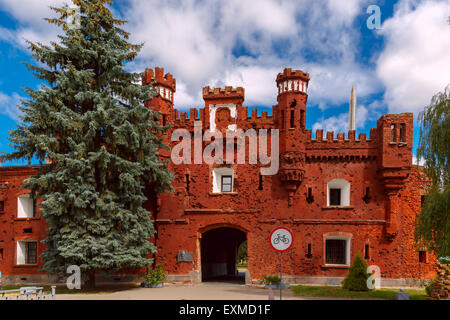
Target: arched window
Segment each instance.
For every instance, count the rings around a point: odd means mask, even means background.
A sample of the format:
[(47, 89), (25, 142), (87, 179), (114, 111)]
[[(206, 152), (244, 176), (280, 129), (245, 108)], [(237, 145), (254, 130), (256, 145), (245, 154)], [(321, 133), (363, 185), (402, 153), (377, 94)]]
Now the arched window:
[(328, 183), (327, 188), (327, 206), (350, 206), (350, 183), (344, 179), (334, 179)]

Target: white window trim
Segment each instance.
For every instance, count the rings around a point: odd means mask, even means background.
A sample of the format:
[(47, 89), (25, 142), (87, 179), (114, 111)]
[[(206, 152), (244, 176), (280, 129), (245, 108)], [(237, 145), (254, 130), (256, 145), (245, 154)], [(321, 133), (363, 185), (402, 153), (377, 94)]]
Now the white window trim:
[(19, 265), (35, 265), (33, 264), (26, 264), (26, 256), (27, 252), (24, 244), (26, 243), (35, 242), (36, 244), (36, 261), (38, 256), (37, 249), (37, 241), (33, 240), (18, 240), (16, 243), (16, 253), (17, 251), (16, 258), (16, 264)]
[(344, 179), (335, 179), (330, 181), (329, 181), (327, 185), (327, 206), (330, 207), (330, 189), (341, 189), (341, 204), (338, 206), (333, 205), (332, 207), (345, 207), (350, 206), (350, 182)]
[[(349, 236), (327, 236), (325, 239), (325, 253), (324, 251), (325, 259), (325, 265), (328, 266), (350, 266), (350, 260), (351, 254), (350, 256), (351, 244), (351, 237)], [(326, 240), (345, 240), (346, 242), (346, 263), (344, 264), (327, 264), (326, 261)]]
[[(225, 194), (234, 192), (234, 169), (232, 168), (217, 168), (213, 169), (213, 187), (212, 192), (215, 193), (221, 193)], [(220, 178), (223, 176), (231, 176), (232, 178), (232, 185), (231, 192), (223, 192), (221, 191), (222, 187), (221, 184), (222, 179)]]
[(17, 217), (20, 218), (33, 218), (33, 204), (34, 206), (33, 200), (29, 194), (23, 194), (17, 197)]

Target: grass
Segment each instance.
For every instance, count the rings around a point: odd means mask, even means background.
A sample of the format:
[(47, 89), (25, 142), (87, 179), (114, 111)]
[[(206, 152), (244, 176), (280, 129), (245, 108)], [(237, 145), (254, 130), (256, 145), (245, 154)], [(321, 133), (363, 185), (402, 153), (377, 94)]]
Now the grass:
[[(296, 296), (321, 297), (345, 298), (358, 299), (372, 299), (391, 300), (395, 300), (395, 293), (400, 291), (397, 289), (378, 289), (365, 292), (358, 292), (346, 290), (341, 287), (331, 286), (310, 286), (297, 285), (293, 286), (290, 286)], [(416, 290), (412, 289), (410, 290), (405, 290), (405, 292), (409, 292), (411, 300), (426, 300), (427, 296), (424, 290)]]
[[(56, 285), (56, 294), (107, 294), (139, 287), (137, 285), (129, 284), (124, 284), (122, 285), (98, 285), (96, 289), (92, 290), (80, 289), (81, 290), (73, 289), (69, 289), (64, 285)], [(22, 287), (30, 286), (43, 287), (44, 294), (48, 294), (51, 293), (51, 285), (21, 285), (19, 286), (2, 286), (2, 290), (11, 290), (18, 289)]]
[(248, 268), (248, 264), (246, 263), (239, 263), (237, 266), (238, 269), (246, 269)]

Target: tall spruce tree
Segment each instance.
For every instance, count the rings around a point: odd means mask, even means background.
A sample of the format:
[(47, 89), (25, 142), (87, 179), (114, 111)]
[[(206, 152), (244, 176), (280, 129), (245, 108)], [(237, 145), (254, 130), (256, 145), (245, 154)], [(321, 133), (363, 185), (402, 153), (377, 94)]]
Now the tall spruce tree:
[(172, 176), (159, 156), (159, 150), (167, 147), (160, 138), (168, 127), (161, 127), (157, 121), (158, 114), (144, 106), (144, 102), (152, 97), (157, 91), (149, 86), (140, 86), (141, 74), (128, 72), (123, 69), (127, 62), (134, 60), (142, 46), (130, 44), (127, 40), (130, 35), (120, 27), (126, 22), (114, 18), (108, 7), (113, 4), (111, 0), (73, 0), (76, 11), (65, 5), (59, 8), (51, 7), (57, 14), (57, 18), (45, 20), (62, 28), (64, 32), (57, 41), (49, 45), (27, 42), (37, 63), (26, 65), (44, 83), (39, 90), (25, 89), (30, 98), (22, 102), (22, 120), (10, 134), (10, 140), (16, 152), (1, 155), (4, 160), (25, 159), (29, 161), (36, 158), (42, 163), (50, 161), (39, 170), (36, 175), (27, 180), (23, 187), (31, 190), (33, 195), (42, 199), (40, 205), (42, 216), (49, 224), (46, 240), (47, 248), (43, 255), (43, 270), (49, 273), (65, 274), (68, 265), (79, 265), (87, 287), (95, 287), (95, 270), (111, 272), (124, 268), (142, 268), (152, 262), (147, 256), (157, 250), (149, 240), (155, 232), (149, 213), (142, 205), (146, 199), (145, 190), (149, 185), (158, 193), (169, 189)]
[(416, 220), (416, 228), (415, 233), (416, 241), (421, 242), (440, 256), (446, 256), (450, 257), (450, 86), (447, 86), (444, 91), (437, 94), (433, 97), (430, 105), (426, 107), (419, 115), (420, 129), (419, 145), (417, 150), (418, 160), (423, 159), (425, 172), (431, 178), (432, 182), (427, 194), (426, 199), (421, 211)]

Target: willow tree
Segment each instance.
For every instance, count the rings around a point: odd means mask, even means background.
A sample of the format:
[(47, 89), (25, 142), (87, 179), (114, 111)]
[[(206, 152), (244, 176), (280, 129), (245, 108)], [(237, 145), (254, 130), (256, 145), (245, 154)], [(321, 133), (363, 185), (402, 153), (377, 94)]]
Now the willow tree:
[(432, 99), (431, 104), (424, 109), (419, 115), (420, 127), (420, 137), (417, 155), (419, 160), (424, 159), (424, 171), (432, 180), (426, 199), (421, 211), (416, 220), (416, 240), (424, 243), (429, 249), (433, 250), (440, 256), (450, 256), (450, 85), (443, 92), (435, 95)]
[(51, 160), (22, 186), (43, 200), (40, 204), (42, 216), (49, 224), (46, 240), (47, 248), (42, 255), (44, 272), (65, 274), (68, 265), (79, 265), (87, 287), (95, 287), (95, 271), (113, 272), (123, 268), (141, 268), (151, 263), (147, 256), (157, 250), (149, 240), (154, 234), (154, 227), (148, 211), (142, 207), (146, 200), (145, 189), (150, 185), (158, 193), (170, 188), (171, 175), (164, 163), (160, 161), (158, 150), (167, 147), (160, 138), (166, 127), (161, 127), (157, 121), (158, 114), (144, 106), (144, 102), (157, 92), (150, 86), (140, 86), (141, 74), (128, 72), (124, 68), (127, 63), (135, 59), (142, 46), (131, 44), (127, 41), (129, 34), (120, 27), (126, 22), (114, 18), (109, 8), (113, 2), (109, 0), (73, 0), (75, 10), (65, 5), (59, 8), (52, 7), (57, 17), (46, 21), (63, 28), (59, 40), (48, 45), (27, 42), (37, 63), (26, 65), (44, 84), (37, 90), (25, 88), (29, 97), (20, 108), (23, 113), (22, 120), (10, 134), (10, 140), (16, 151), (2, 156), (4, 160), (23, 159), (37, 159), (42, 163)]

